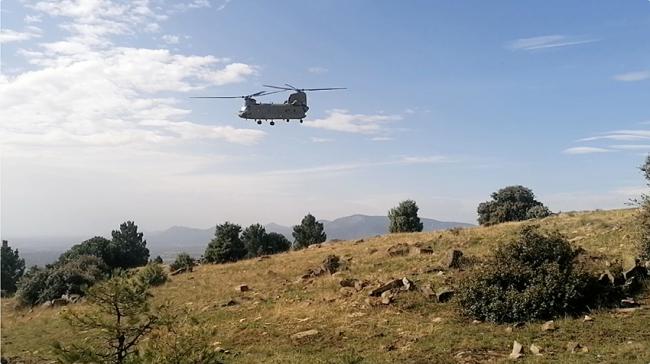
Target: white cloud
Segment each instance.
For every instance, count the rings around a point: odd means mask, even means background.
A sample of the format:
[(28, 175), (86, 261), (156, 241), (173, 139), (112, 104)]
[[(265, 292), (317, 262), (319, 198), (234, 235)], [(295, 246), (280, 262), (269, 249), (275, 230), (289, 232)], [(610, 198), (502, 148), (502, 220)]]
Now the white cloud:
[(163, 35), (161, 38), (165, 43), (170, 44), (178, 44), (180, 39), (179, 36), (173, 35)]
[(312, 137), (311, 136), (310, 140), (315, 143), (326, 143), (334, 141), (334, 140), (330, 138)]
[(385, 136), (380, 136), (376, 137), (373, 137), (369, 140), (373, 141), (382, 142), (386, 141), (390, 141), (394, 140), (394, 138)]
[(380, 132), (384, 132), (388, 130), (385, 125), (392, 122), (402, 120), (401, 115), (367, 114), (351, 114), (346, 110), (336, 109), (327, 111), (327, 117), (320, 119), (305, 121), (304, 124), (309, 127), (352, 133), (369, 134), (375, 134)]
[(645, 80), (650, 79), (650, 71), (645, 70), (643, 71), (630, 72), (626, 73), (620, 74), (613, 76), (613, 80), (614, 79), (618, 81), (630, 82), (641, 81)]
[(40, 29), (33, 26), (26, 30), (27, 31), (19, 32), (14, 30), (8, 29), (0, 29), (0, 44), (3, 44), (13, 42), (18, 42), (28, 40), (34, 38), (40, 37)]
[(610, 150), (604, 148), (592, 147), (573, 147), (571, 148), (566, 149), (562, 152), (565, 154), (573, 154), (571, 155), (580, 154), (584, 154), (601, 153), (610, 152)]
[(650, 140), (650, 130), (618, 130), (604, 133), (596, 136), (579, 139), (578, 141), (610, 140), (627, 141)]
[(544, 35), (546, 36), (541, 36), (517, 39), (508, 43), (507, 48), (514, 50), (526, 50), (528, 51), (544, 49), (570, 46), (595, 42), (598, 40), (562, 35)]
[(308, 67), (308, 72), (316, 74), (320, 74), (328, 72), (328, 69), (323, 67), (318, 66)]
[(42, 16), (40, 15), (26, 15), (24, 18), (24, 22), (27, 23), (38, 23), (42, 22)]

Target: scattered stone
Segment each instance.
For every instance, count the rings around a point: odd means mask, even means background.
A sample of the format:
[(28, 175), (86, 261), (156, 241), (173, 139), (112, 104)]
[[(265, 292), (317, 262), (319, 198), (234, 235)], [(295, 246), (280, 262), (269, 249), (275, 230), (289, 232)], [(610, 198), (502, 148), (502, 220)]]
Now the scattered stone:
[(591, 316), (587, 315), (585, 315), (583, 319), (584, 322), (589, 322), (594, 320)]
[(447, 288), (443, 288), (436, 293), (436, 294), (438, 302), (443, 303), (448, 301), (454, 296), (455, 292), (453, 289)]
[(403, 284), (402, 280), (400, 279), (395, 279), (393, 280), (388, 282), (372, 290), (368, 295), (377, 297), (381, 295), (383, 293), (390, 290), (400, 288)]
[(530, 345), (529, 349), (533, 355), (542, 356), (542, 348), (533, 343), (533, 344)]
[(238, 302), (232, 299), (231, 299), (221, 304), (221, 307), (227, 307), (234, 306), (238, 304)]
[(235, 289), (236, 291), (243, 292), (249, 291), (249, 286), (245, 284), (244, 284), (237, 286)]
[(457, 269), (461, 267), (461, 260), (463, 255), (462, 251), (458, 250), (452, 250), (452, 251), (448, 253), (447, 262), (446, 266), (449, 268), (457, 268)]
[(60, 298), (56, 298), (51, 301), (51, 307), (58, 307), (67, 305), (70, 302), (66, 299)]
[(46, 308), (50, 308), (52, 307), (52, 303), (51, 301), (47, 301), (42, 304), (41, 303), (41, 307)]
[(415, 244), (410, 251), (412, 253), (416, 255), (431, 255), (434, 253), (432, 248), (431, 247), (418, 244)]
[(582, 353), (588, 352), (588, 348), (580, 344), (581, 343), (570, 341), (572, 342), (568, 342), (567, 347), (567, 351), (571, 353), (575, 353), (584, 352)]
[(180, 268), (171, 272), (170, 275), (174, 276), (185, 272), (188, 271), (188, 267), (184, 267)]
[(392, 295), (391, 291), (386, 291), (381, 294), (381, 303), (385, 305), (387, 305), (391, 303), (393, 299), (393, 293)]
[(403, 256), (409, 254), (410, 248), (407, 244), (403, 243), (399, 243), (389, 248), (388, 251), (389, 256)]
[(514, 341), (512, 351), (509, 356), (510, 359), (517, 359), (524, 355), (523, 354), (522, 352), (523, 350), (523, 346), (519, 343), (516, 341)]
[(340, 257), (339, 257), (335, 255), (328, 255), (323, 262), (322, 267), (325, 271), (331, 274), (337, 272), (340, 266)]
[(356, 285), (358, 281), (356, 279), (350, 278), (347, 278), (343, 279), (339, 282), (342, 287), (350, 287), (355, 288)]
[(633, 299), (635, 298), (627, 297), (629, 298), (622, 299), (621, 302), (621, 307), (624, 308), (632, 308), (641, 306)]
[(477, 324), (481, 324), (483, 322), (480, 320), (476, 320), (476, 319), (472, 321), (472, 324), (477, 325)]
[(439, 323), (443, 321), (444, 320), (440, 317), (437, 317), (433, 319), (432, 322), (437, 323)]
[(402, 279), (402, 283), (403, 285), (402, 289), (407, 291), (414, 290), (415, 288), (415, 284), (410, 280), (406, 277), (405, 277)]
[(552, 320), (544, 323), (541, 328), (542, 331), (553, 331), (557, 329), (557, 328), (555, 325), (553, 320)]
[(360, 291), (370, 284), (370, 282), (366, 280), (361, 280), (363, 281), (357, 281), (355, 282), (354, 287), (356, 291)]
[(310, 330), (299, 332), (292, 335), (291, 334), (291, 339), (295, 340), (299, 340), (315, 336), (319, 334), (319, 331), (314, 329), (310, 329)]
[(434, 297), (436, 297), (436, 295), (431, 285), (432, 284), (427, 283), (420, 286), (420, 291), (426, 298), (431, 299)]

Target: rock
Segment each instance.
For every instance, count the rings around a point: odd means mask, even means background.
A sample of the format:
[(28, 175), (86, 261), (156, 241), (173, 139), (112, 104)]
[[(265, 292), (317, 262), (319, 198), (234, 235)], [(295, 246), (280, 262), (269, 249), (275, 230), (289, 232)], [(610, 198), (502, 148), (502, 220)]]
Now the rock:
[(639, 307), (640, 305), (632, 298), (621, 299), (621, 307), (624, 308), (630, 308)]
[(355, 288), (357, 282), (359, 282), (355, 279), (351, 278), (344, 278), (346, 279), (342, 279), (339, 283), (342, 287), (350, 287)]
[(315, 336), (319, 334), (319, 330), (312, 329), (310, 330), (304, 331), (296, 333), (292, 335), (291, 334), (291, 339), (295, 340), (299, 340)]
[(420, 291), (426, 298), (431, 299), (434, 297), (436, 297), (436, 295), (431, 285), (432, 284), (427, 283), (420, 286)]
[(66, 299), (60, 298), (56, 298), (51, 301), (51, 306), (54, 307), (58, 307), (67, 305), (70, 302)]
[(403, 285), (402, 289), (407, 291), (414, 290), (415, 288), (415, 284), (410, 280), (406, 277), (405, 276), (402, 280), (402, 285)]
[(333, 255), (328, 255), (323, 262), (322, 267), (323, 270), (331, 274), (337, 272), (341, 264), (340, 260), (341, 260), (339, 256)]
[(241, 292), (245, 292), (249, 291), (249, 286), (245, 285), (247, 284), (243, 284), (236, 287), (235, 290)]
[(543, 355), (541, 354), (542, 348), (538, 346), (535, 344), (531, 344), (529, 348), (532, 354), (539, 356)]
[(514, 341), (512, 351), (509, 356), (510, 359), (516, 359), (520, 358), (523, 354), (522, 352), (523, 350), (523, 346), (519, 343), (516, 341)]
[(433, 319), (432, 322), (437, 323), (439, 323), (443, 321), (443, 318), (439, 317), (437, 317)]
[(52, 307), (52, 303), (51, 301), (47, 301), (42, 304), (41, 303), (41, 307), (46, 308), (50, 308)]
[(512, 327), (507, 327), (505, 330), (506, 333), (512, 333), (513, 329)]
[(381, 294), (381, 303), (385, 305), (387, 305), (391, 303), (393, 299), (393, 293), (392, 295), (391, 291), (386, 291)]
[(433, 250), (431, 247), (419, 245), (414, 245), (410, 251), (410, 252), (416, 255), (431, 255), (433, 254)]
[(455, 292), (455, 291), (449, 288), (443, 288), (436, 293), (436, 294), (438, 302), (443, 303), (449, 301), (453, 296)]
[(479, 320), (477, 320), (476, 319), (472, 321), (473, 326), (474, 325), (480, 324), (483, 322)]
[(369, 282), (367, 280), (363, 280), (361, 281), (356, 281), (354, 285), (354, 287), (356, 291), (360, 291), (364, 289), (365, 287), (369, 285)]
[(557, 329), (557, 328), (555, 325), (553, 320), (552, 320), (544, 323), (541, 328), (542, 331), (553, 331)]
[(460, 268), (461, 266), (461, 262), (463, 254), (462, 251), (458, 250), (452, 250), (452, 251), (448, 253), (447, 262), (446, 266), (449, 268)]
[(355, 246), (357, 244), (363, 243), (364, 241), (364, 239), (359, 239), (354, 242)]
[(588, 348), (580, 344), (581, 343), (570, 341), (572, 342), (568, 342), (567, 347), (567, 351), (571, 353), (586, 352), (588, 352)]
[(388, 251), (389, 256), (403, 256), (409, 254), (410, 248), (407, 244), (403, 243), (399, 243), (399, 244), (394, 245), (389, 248)]
[(221, 304), (221, 307), (228, 307), (233, 306), (238, 304), (238, 302), (232, 299), (231, 299)]
[(383, 293), (390, 290), (399, 288), (403, 286), (403, 283), (401, 279), (395, 279), (393, 280), (388, 282), (372, 290), (368, 295), (377, 297), (381, 295)]
[(591, 316), (587, 315), (585, 315), (583, 319), (584, 322), (589, 322), (594, 320)]

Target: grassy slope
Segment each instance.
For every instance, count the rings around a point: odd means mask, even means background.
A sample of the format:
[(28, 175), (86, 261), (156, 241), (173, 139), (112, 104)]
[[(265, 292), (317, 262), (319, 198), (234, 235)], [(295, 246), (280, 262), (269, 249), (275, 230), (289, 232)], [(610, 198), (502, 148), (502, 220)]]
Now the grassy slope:
[[(508, 326), (485, 323), (474, 324), (458, 315), (453, 302), (443, 304), (431, 302), (416, 292), (402, 292), (390, 306), (368, 305), (367, 292), (342, 291), (338, 283), (342, 278), (352, 277), (377, 283), (406, 276), (418, 283), (430, 282), (436, 287), (455, 282), (458, 273), (450, 272), (442, 276), (423, 272), (426, 267), (436, 266), (450, 248), (460, 248), (467, 255), (484, 255), (500, 242), (511, 239), (521, 224), (508, 223), (492, 227), (464, 229), (456, 233), (452, 231), (389, 235), (368, 239), (361, 243), (346, 242), (277, 255), (263, 261), (251, 260), (232, 264), (200, 266), (192, 273), (173, 277), (173, 281), (153, 290), (156, 301), (170, 300), (175, 304), (188, 306), (221, 331), (214, 339), (233, 352), (225, 358), (232, 363), (341, 363), (364, 357), (364, 363), (408, 362), (412, 363), (505, 361), (515, 339), (524, 345), (526, 355), (519, 362), (631, 362), (650, 363), (650, 310), (637, 311), (631, 314), (619, 314), (609, 311), (592, 312), (593, 323), (571, 318), (555, 320), (560, 329), (553, 332), (542, 332), (538, 322), (508, 331)], [(600, 212), (564, 214), (544, 219), (539, 223), (546, 229), (558, 229), (592, 256), (603, 257), (595, 263), (604, 265), (604, 259), (622, 259), (629, 265), (633, 256), (633, 209)], [(59, 310), (35, 308), (32, 312), (14, 310), (12, 300), (2, 300), (2, 355), (31, 355), (47, 357), (51, 341), (79, 339), (59, 318)], [(352, 259), (349, 270), (334, 276), (326, 276), (304, 281), (296, 280), (309, 268), (317, 266), (328, 253)], [(425, 242), (434, 248), (434, 256), (387, 257), (386, 248), (398, 242), (412, 243)], [(291, 341), (290, 334), (316, 328), (320, 333), (314, 338), (298, 343)], [(589, 353), (571, 354), (566, 352), (567, 341), (577, 341), (588, 347)], [(532, 342), (545, 350), (544, 357), (533, 357), (527, 349)], [(234, 291), (235, 285), (247, 283), (252, 290), (244, 293)], [(230, 307), (220, 306), (231, 298), (241, 303)], [(641, 300), (647, 304), (650, 300), (647, 295)]]

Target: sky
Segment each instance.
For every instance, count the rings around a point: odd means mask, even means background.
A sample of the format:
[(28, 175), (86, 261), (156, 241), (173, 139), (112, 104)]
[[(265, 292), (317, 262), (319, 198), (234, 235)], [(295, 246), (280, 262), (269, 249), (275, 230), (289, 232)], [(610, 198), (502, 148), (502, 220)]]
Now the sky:
[[(107, 235), (124, 220), (133, 220), (146, 232), (180, 225), (205, 228), (223, 222), (296, 224), (308, 211), (323, 220), (358, 213), (382, 216), (402, 199), (415, 199), (423, 217), (475, 223), (477, 205), (503, 186), (522, 184), (554, 211), (621, 208), (646, 189), (638, 167), (650, 151), (650, 0), (441, 1), (389, 1), (385, 0), (277, 1), (234, 0), (146, 1), (81, 0), (1, 1), (0, 150), (0, 234), (4, 240), (24, 236)], [(348, 90), (309, 93), (309, 112), (304, 124), (280, 122), (274, 126), (237, 118), (241, 99), (213, 100), (193, 99), (189, 96), (242, 95), (262, 90), (262, 84), (282, 85), (286, 83), (305, 88), (344, 87)], [(282, 102), (287, 94), (274, 94), (258, 101)]]

